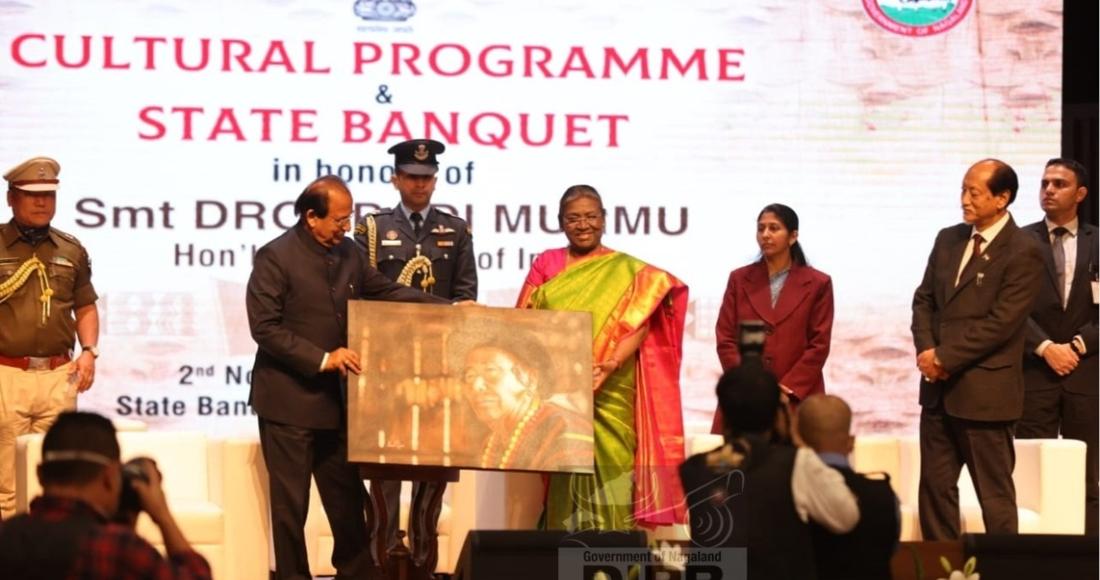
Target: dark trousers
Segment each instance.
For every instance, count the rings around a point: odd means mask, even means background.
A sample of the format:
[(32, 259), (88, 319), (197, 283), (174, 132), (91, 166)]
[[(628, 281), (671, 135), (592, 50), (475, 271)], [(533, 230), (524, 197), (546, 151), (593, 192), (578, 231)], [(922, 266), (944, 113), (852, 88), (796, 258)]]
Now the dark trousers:
[(1098, 534), (1098, 516), (1100, 512), (1100, 486), (1098, 482), (1098, 432), (1100, 428), (1100, 398), (1066, 391), (1061, 386), (1050, 389), (1025, 391), (1024, 415), (1016, 427), (1016, 437), (1021, 438), (1056, 438), (1060, 435), (1065, 438), (1083, 441), (1087, 444), (1085, 481), (1086, 497), (1085, 528), (1087, 534), (1094, 535)]
[[(413, 481), (412, 486), (412, 493), (408, 518), (409, 545), (412, 559), (419, 567), (427, 562), (429, 548), (437, 544), (438, 540), (437, 526), (441, 511), (441, 503), (432, 500), (435, 495), (443, 495), (447, 482), (429, 481)], [(371, 493), (381, 493), (386, 504), (387, 522), (376, 522), (373, 533), (385, 533), (387, 540), (387, 549), (393, 549), (398, 543), (397, 533), (399, 529), (401, 481), (393, 480), (383, 480), (380, 491), (371, 487)], [(374, 561), (379, 561), (377, 555), (373, 555)], [(378, 530), (384, 526), (384, 530)]]
[(947, 415), (941, 407), (923, 407), (920, 420), (920, 449), (921, 459), (918, 498), (918, 512), (923, 538), (927, 540), (957, 540), (960, 536), (960, 515), (957, 483), (964, 463), (968, 470), (981, 506), (983, 519), (987, 533), (1013, 534), (1018, 532), (1018, 518), (1014, 483), (1012, 477), (1015, 461), (1013, 438), (1013, 422), (992, 422), (967, 420)]
[(365, 578), (370, 565), (365, 514), (370, 509), (365, 490), (357, 471), (346, 460), (346, 435), (343, 429), (310, 429), (271, 421), (259, 418), (259, 429), (261, 447), (268, 472), (276, 569), (275, 579), (311, 579), (304, 536), (304, 527), (308, 511), (311, 476), (316, 480), (319, 495), (327, 515), (334, 539), (332, 562), (339, 578)]

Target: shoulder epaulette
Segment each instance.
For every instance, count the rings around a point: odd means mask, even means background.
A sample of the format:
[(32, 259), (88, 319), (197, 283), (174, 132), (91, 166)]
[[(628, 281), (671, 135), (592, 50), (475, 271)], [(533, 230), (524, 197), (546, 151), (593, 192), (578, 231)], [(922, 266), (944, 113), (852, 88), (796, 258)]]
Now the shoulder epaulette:
[(68, 233), (52, 227), (50, 229), (51, 232), (56, 234), (60, 237), (76, 245), (81, 245), (80, 241), (74, 236)]
[(433, 206), (434, 210), (439, 212), (440, 215), (448, 219), (464, 224), (466, 223), (464, 219), (456, 215), (441, 209)]

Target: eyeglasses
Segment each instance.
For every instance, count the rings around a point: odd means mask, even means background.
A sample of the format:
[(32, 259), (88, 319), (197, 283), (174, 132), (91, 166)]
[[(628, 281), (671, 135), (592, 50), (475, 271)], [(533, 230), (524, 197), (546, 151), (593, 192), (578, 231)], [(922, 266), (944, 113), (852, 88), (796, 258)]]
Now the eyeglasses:
[(604, 216), (601, 214), (593, 213), (584, 215), (572, 214), (565, 215), (563, 219), (565, 226), (574, 227), (580, 226), (583, 222), (589, 225), (598, 225)]
[(343, 228), (349, 227), (353, 216), (349, 215), (343, 218), (335, 219), (335, 222), (338, 227)]

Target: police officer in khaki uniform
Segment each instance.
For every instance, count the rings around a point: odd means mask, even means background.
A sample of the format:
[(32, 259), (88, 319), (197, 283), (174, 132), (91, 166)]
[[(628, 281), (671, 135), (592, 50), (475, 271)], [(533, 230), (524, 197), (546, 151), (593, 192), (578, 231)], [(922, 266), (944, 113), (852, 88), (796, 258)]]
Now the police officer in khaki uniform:
[[(438, 169), (437, 155), (444, 153), (444, 144), (433, 140), (419, 139), (399, 143), (388, 150), (395, 158), (392, 182), (402, 201), (394, 208), (377, 211), (360, 221), (355, 228), (355, 239), (367, 252), (371, 265), (393, 280), (454, 302), (473, 301), (477, 299), (477, 273), (470, 229), (464, 220), (430, 205)], [(434, 569), (435, 562), (426, 562), (429, 546), (434, 546), (441, 499), (446, 484), (442, 482), (414, 482), (409, 521), (410, 546), (413, 562), (418, 566)], [(387, 519), (385, 530), (388, 548), (396, 547), (401, 481), (383, 482), (381, 491), (386, 503)]]
[[(49, 226), (56, 211), (59, 163), (43, 156), (23, 162), (3, 175), (8, 184), (7, 203), (12, 208), (13, 220), (0, 226), (0, 512), (6, 518), (14, 512), (16, 438), (25, 433), (44, 433), (61, 412), (75, 408), (77, 394), (90, 388), (94, 380), (99, 324), (95, 290), (91, 282), (90, 262), (86, 251), (77, 238)], [(82, 350), (73, 360), (74, 334), (79, 337)]]

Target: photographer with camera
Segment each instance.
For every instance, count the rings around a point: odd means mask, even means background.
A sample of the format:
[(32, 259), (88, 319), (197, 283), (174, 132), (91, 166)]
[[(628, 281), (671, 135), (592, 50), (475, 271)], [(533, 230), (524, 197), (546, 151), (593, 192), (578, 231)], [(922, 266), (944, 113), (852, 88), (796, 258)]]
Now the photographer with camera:
[[(779, 518), (767, 520), (766, 528), (748, 532), (748, 540), (732, 545), (753, 547), (755, 538), (766, 538), (776, 530), (787, 529), (773, 537), (786, 539), (782, 555), (814, 554), (813, 571), (805, 560), (794, 563), (770, 559), (772, 553), (749, 553), (750, 577), (765, 569), (769, 578), (783, 576), (781, 564), (797, 578), (838, 579), (888, 578), (890, 561), (901, 529), (898, 502), (887, 478), (870, 478), (851, 470), (848, 460), (856, 439), (851, 434), (851, 408), (839, 397), (821, 394), (810, 396), (794, 411), (790, 399), (761, 361), (767, 337), (763, 320), (743, 320), (739, 327), (740, 366), (724, 373), (717, 390), (727, 445), (688, 460), (681, 473), (688, 494), (693, 530), (707, 531), (706, 537), (692, 539), (704, 546), (715, 540), (715, 529), (725, 528), (733, 538), (733, 525), (713, 527), (725, 515), (735, 516), (737, 504), (731, 501), (712, 501), (713, 497), (731, 498), (748, 489), (751, 474), (756, 495), (764, 493), (766, 499), (752, 498), (755, 506), (764, 506), (764, 515), (777, 506), (785, 514), (788, 495), (802, 521), (808, 523), (810, 542), (806, 543), (806, 526)], [(848, 527), (848, 505), (853, 496), (858, 504), (859, 522)], [(776, 411), (772, 384), (780, 390)], [(757, 513), (741, 504), (742, 515)], [(773, 486), (777, 481), (789, 482), (790, 488)]]
[[(30, 512), (0, 523), (0, 570), (9, 578), (85, 578), (89, 579), (156, 578), (211, 579), (210, 567), (203, 557), (194, 551), (183, 535), (168, 507), (161, 485), (161, 477), (153, 459), (139, 458), (121, 465), (119, 446), (113, 425), (101, 415), (84, 412), (62, 413), (44, 437), (38, 475), (44, 493), (31, 502)], [(138, 508), (145, 511), (159, 528), (166, 547), (167, 559), (133, 530)], [(136, 498), (138, 505), (122, 508), (128, 494)]]
[[(840, 473), (827, 466), (810, 447), (802, 447), (776, 377), (764, 367), (759, 356), (744, 356), (740, 365), (725, 371), (716, 388), (723, 424), (724, 446), (692, 456), (680, 466), (681, 481), (688, 502), (692, 543), (702, 548), (746, 548), (749, 579), (810, 580), (817, 578), (811, 522), (833, 533), (845, 533), (853, 529), (861, 518), (858, 503)], [(742, 353), (759, 352), (763, 345), (761, 338), (742, 327)]]

